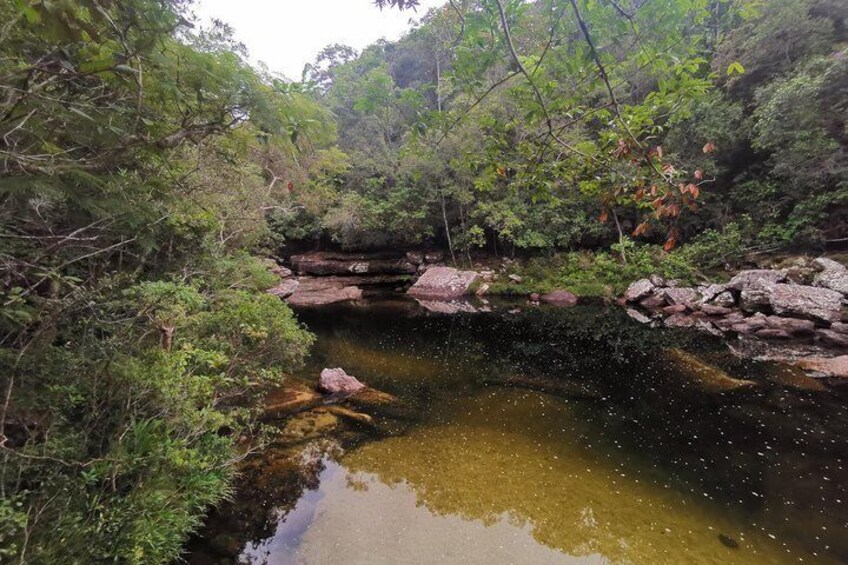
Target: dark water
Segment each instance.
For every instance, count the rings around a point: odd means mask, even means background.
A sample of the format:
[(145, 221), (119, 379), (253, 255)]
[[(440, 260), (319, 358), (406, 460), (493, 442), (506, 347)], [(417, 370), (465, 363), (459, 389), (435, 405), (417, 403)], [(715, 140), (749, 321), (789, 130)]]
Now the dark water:
[[(592, 307), (431, 316), (407, 303), (382, 302), (299, 312), (300, 319), (319, 337), (312, 358), (300, 377), (314, 380), (320, 368), (341, 366), (371, 386), (398, 396), (410, 409), (401, 414), (376, 414), (377, 428), (339, 427), (331, 439), (272, 447), (248, 464), (235, 500), (212, 517), (202, 538), (192, 541), (192, 563), (486, 563), (835, 563), (848, 561), (846, 443), (848, 427), (844, 390), (815, 386), (787, 368), (734, 359), (721, 342), (696, 335), (645, 328), (629, 320), (618, 308)], [(755, 381), (754, 388), (719, 391), (709, 367), (731, 377)], [(682, 366), (673, 350), (692, 352), (708, 365)]]

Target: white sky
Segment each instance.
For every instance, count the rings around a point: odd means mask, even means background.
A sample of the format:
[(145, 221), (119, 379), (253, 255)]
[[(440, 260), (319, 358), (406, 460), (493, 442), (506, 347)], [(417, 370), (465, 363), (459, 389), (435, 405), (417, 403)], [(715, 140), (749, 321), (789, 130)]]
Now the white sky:
[(266, 63), (270, 70), (281, 73), (293, 80), (300, 80), (304, 64), (312, 61), (322, 48), (333, 43), (345, 44), (359, 50), (381, 38), (396, 39), (409, 29), (409, 18), (419, 19), (429, 8), (441, 5), (447, 0), (421, 0), (417, 12), (388, 9), (381, 11), (374, 6), (373, 0), (196, 0), (194, 11), (203, 24), (215, 17), (231, 25), (235, 30), (236, 38), (247, 46), (252, 59)]

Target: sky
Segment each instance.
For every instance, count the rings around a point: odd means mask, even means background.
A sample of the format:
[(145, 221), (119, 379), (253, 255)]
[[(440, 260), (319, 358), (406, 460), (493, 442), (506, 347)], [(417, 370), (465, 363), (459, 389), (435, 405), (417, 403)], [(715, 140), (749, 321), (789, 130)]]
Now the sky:
[(381, 38), (397, 39), (410, 27), (409, 18), (419, 19), (429, 8), (441, 5), (447, 0), (421, 0), (417, 13), (410, 10), (401, 12), (392, 9), (378, 10), (371, 0), (196, 0), (194, 11), (202, 24), (216, 18), (231, 25), (235, 31), (236, 38), (247, 46), (253, 60), (264, 62), (271, 71), (278, 72), (293, 80), (299, 80), (305, 64), (314, 60), (319, 51), (329, 44), (338, 43), (345, 44), (359, 50)]

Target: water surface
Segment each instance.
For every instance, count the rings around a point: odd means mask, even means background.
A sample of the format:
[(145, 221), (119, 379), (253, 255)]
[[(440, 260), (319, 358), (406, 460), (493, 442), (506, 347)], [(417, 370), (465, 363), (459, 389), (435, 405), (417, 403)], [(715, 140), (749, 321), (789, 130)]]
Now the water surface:
[[(615, 308), (590, 307), (450, 316), (425, 314), (408, 303), (382, 303), (301, 311), (299, 316), (319, 338), (303, 377), (314, 379), (319, 368), (341, 366), (374, 387), (395, 394), (412, 407), (412, 415), (399, 421), (378, 417), (378, 431), (351, 429), (307, 446), (270, 449), (246, 475), (236, 501), (213, 518), (203, 539), (195, 540), (192, 562), (401, 564), (405, 563), (838, 563), (848, 559), (845, 498), (846, 411), (839, 390), (799, 391), (776, 367), (733, 359), (721, 342), (679, 332), (666, 333), (634, 324)], [(734, 377), (755, 380), (757, 390), (722, 394), (704, 393), (670, 366), (663, 352), (674, 347), (687, 349)], [(501, 385), (516, 379), (560, 384), (555, 394)]]

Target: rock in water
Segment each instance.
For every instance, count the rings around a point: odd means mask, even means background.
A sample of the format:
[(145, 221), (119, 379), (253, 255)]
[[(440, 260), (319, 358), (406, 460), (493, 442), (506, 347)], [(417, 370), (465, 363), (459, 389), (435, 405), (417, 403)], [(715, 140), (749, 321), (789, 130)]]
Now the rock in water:
[(409, 289), (408, 294), (417, 298), (426, 298), (438, 300), (447, 300), (459, 297), (467, 293), (472, 284), (478, 279), (478, 273), (471, 271), (460, 271), (451, 267), (441, 267), (437, 266), (428, 268), (413, 286)]
[(578, 300), (577, 296), (565, 289), (561, 289), (540, 295), (541, 302), (559, 306), (573, 306), (577, 304)]
[(673, 348), (662, 351), (662, 358), (667, 365), (682, 378), (687, 385), (702, 393), (711, 394), (753, 389), (757, 386), (753, 381), (734, 378), (721, 369), (705, 362), (695, 356), (680, 349)]
[(323, 392), (330, 394), (334, 394), (338, 393), (345, 394), (352, 394), (364, 388), (366, 386), (359, 381), (356, 377), (349, 375), (341, 368), (325, 368), (320, 375), (318, 383), (318, 389)]

